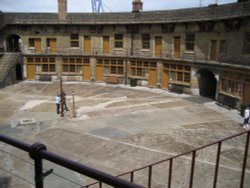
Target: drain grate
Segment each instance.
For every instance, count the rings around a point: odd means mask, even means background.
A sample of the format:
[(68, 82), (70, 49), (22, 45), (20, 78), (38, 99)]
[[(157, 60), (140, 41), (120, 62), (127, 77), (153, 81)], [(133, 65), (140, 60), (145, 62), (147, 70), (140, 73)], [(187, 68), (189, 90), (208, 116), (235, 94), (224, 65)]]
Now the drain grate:
[(36, 120), (34, 119), (23, 119), (21, 120), (20, 121), (20, 125), (27, 125), (36, 123)]

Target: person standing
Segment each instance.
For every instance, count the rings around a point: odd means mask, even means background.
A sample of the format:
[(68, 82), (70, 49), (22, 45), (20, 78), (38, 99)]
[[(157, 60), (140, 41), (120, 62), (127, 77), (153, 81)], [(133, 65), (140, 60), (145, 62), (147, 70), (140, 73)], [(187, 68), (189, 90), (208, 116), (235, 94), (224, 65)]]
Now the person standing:
[(64, 90), (62, 90), (62, 102), (65, 110), (68, 111), (69, 111), (66, 103), (66, 92), (65, 94)]
[(59, 94), (57, 94), (56, 99), (56, 106), (57, 114), (60, 114), (60, 105), (61, 99)]
[(244, 112), (244, 117), (243, 128), (248, 128), (249, 127), (248, 122), (249, 124), (250, 112), (250, 108), (248, 107), (247, 107)]

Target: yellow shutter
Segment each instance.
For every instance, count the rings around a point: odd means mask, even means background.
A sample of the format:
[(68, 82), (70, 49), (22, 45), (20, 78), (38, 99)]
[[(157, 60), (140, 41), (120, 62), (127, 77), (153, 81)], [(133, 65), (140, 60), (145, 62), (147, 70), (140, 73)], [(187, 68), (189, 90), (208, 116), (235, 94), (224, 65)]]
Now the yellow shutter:
[(155, 37), (155, 55), (157, 56), (161, 56), (162, 54), (162, 37)]
[(244, 83), (243, 96), (243, 100), (242, 98), (243, 104), (250, 104), (250, 94), (249, 96), (250, 90), (250, 84)]
[(156, 85), (157, 80), (156, 69), (154, 69), (150, 68), (149, 71), (149, 75), (148, 86), (151, 87), (155, 87)]
[(53, 53), (57, 52), (57, 43), (56, 39), (50, 39), (50, 47), (51, 53)]
[(35, 65), (31, 64), (28, 64), (27, 67), (27, 80), (35, 80)]
[(102, 82), (103, 81), (103, 77), (104, 69), (102, 65), (97, 65), (96, 68), (96, 81), (101, 81)]
[(108, 36), (104, 36), (103, 39), (103, 53), (105, 54), (109, 54), (110, 52), (110, 40)]
[(174, 40), (174, 57), (176, 58), (180, 58), (181, 52), (181, 41), (180, 37), (175, 37)]
[(165, 89), (167, 89), (169, 86), (169, 71), (165, 70), (163, 70), (161, 83), (161, 87)]
[(90, 65), (83, 65), (82, 68), (83, 70), (82, 71), (83, 75), (82, 76), (83, 80), (90, 80), (91, 78), (91, 70)]
[(40, 38), (36, 38), (35, 41), (35, 53), (41, 53), (42, 52), (41, 43), (41, 39)]
[(88, 36), (84, 36), (84, 53), (91, 53), (91, 38)]

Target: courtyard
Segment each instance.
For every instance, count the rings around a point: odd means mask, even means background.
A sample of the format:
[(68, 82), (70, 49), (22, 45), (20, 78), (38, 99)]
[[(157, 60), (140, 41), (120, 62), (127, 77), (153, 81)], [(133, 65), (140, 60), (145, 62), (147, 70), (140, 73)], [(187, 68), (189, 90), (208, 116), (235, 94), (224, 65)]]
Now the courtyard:
[[(60, 92), (60, 82), (39, 82), (25, 81), (0, 90), (1, 109), (0, 114), (0, 133), (29, 143), (40, 142), (46, 145), (48, 150), (86, 165), (114, 175), (118, 175), (193, 149), (244, 131), (240, 124), (243, 120), (238, 111), (220, 106), (213, 100), (196, 96), (172, 93), (164, 90), (141, 87), (132, 87), (124, 85), (110, 85), (102, 83), (64, 82), (63, 88), (67, 95), (67, 104), (69, 109), (63, 117), (56, 113), (55, 95)], [(34, 187), (34, 175), (32, 162), (27, 153), (0, 142), (0, 178), (2, 182), (7, 184), (12, 188), (29, 188)], [(245, 136), (241, 136), (223, 144), (218, 187), (233, 188), (238, 186), (243, 153)], [(45, 187), (53, 188), (80, 187), (95, 181), (46, 161), (44, 165), (46, 169), (54, 168), (54, 173), (45, 178)], [(193, 187), (212, 187), (215, 153), (217, 147), (210, 147), (199, 152), (195, 172), (196, 179)], [(179, 158), (175, 164), (173, 178), (173, 187), (187, 187), (189, 170), (187, 166), (190, 162), (190, 158)], [(167, 163), (156, 168), (152, 187), (167, 187)], [(248, 161), (245, 181), (245, 185), (250, 184), (249, 163)], [(72, 92), (74, 92), (76, 117), (72, 116)], [(143, 170), (138, 176), (139, 182), (143, 181)]]

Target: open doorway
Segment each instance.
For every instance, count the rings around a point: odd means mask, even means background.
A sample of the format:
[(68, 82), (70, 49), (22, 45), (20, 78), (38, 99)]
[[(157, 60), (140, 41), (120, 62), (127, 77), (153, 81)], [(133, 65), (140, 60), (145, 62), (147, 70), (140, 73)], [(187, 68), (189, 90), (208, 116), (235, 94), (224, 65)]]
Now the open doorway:
[(197, 72), (198, 76), (199, 74), (198, 78), (199, 90), (201, 96), (211, 98), (211, 99), (215, 100), (216, 94), (217, 81), (214, 75), (210, 70), (206, 69), (202, 69)]
[(9, 35), (7, 38), (7, 51), (10, 52), (19, 52), (21, 51), (20, 46), (20, 36), (19, 36), (15, 34), (11, 34), (13, 35)]
[(16, 80), (18, 81), (22, 81), (23, 80), (22, 67), (20, 64), (17, 64), (16, 67)]

